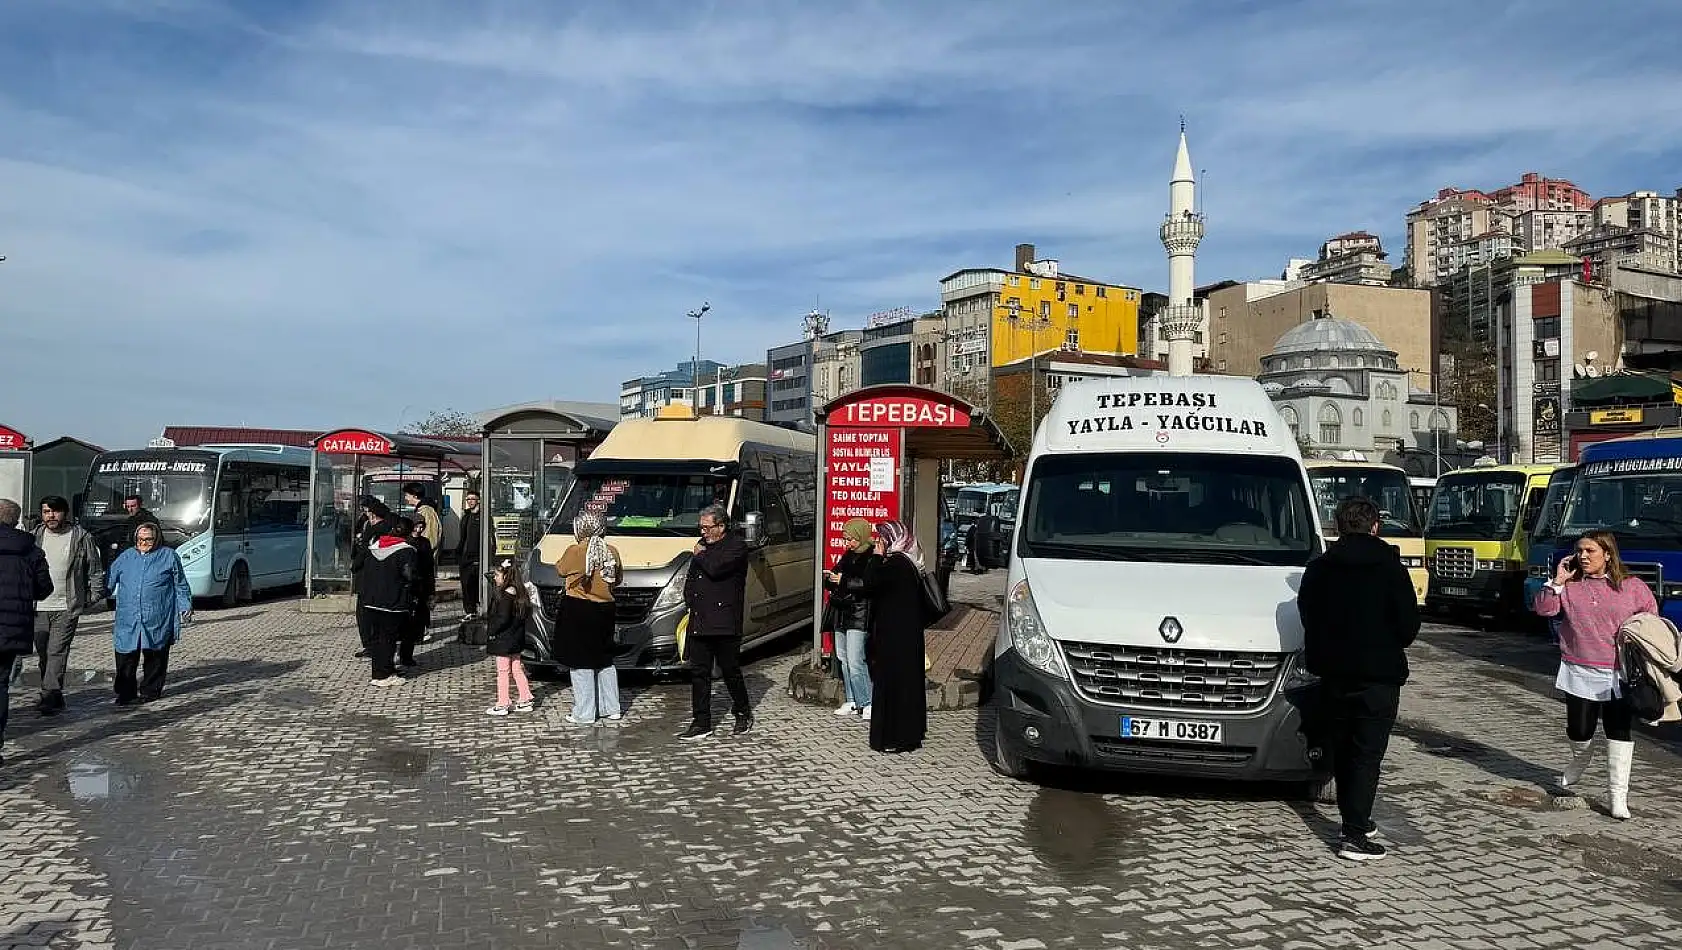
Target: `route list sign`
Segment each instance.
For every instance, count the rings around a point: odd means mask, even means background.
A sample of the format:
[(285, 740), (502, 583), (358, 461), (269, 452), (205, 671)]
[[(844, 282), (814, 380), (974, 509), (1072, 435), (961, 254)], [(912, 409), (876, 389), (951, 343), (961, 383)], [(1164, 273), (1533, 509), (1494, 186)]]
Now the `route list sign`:
[(841, 530), (847, 520), (857, 517), (876, 523), (900, 518), (899, 486), (902, 460), (902, 432), (897, 428), (852, 428), (830, 427), (827, 432), (828, 503), (826, 507), (824, 568), (829, 570), (847, 547)]

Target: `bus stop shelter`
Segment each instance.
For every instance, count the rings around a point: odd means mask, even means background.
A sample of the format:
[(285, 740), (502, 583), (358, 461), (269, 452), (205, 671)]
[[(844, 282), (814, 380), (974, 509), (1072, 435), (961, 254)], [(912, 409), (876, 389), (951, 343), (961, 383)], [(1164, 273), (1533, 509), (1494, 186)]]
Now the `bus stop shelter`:
[(928, 569), (934, 571), (939, 549), (942, 463), (948, 460), (990, 462), (1009, 460), (1014, 452), (999, 427), (984, 410), (939, 390), (909, 385), (884, 385), (855, 390), (827, 404), (817, 412), (822, 494), (820, 501), (823, 531), (818, 532), (813, 620), (814, 655), (821, 651), (824, 596), (821, 573), (834, 565), (847, 545), (841, 532), (847, 520), (858, 516), (874, 523), (898, 519), (906, 524), (929, 559)]
[(359, 513), (358, 500), (376, 484), (381, 485), (377, 494), (401, 493), (401, 485), (408, 481), (434, 482), (440, 494), (448, 470), (462, 470), (451, 458), (461, 450), (456, 445), (435, 439), (382, 433), (366, 429), (342, 429), (323, 434), (312, 441), (314, 476), (311, 481), (310, 522), (307, 544), (307, 592), (310, 597), (326, 593), (343, 593), (352, 590), (351, 554)]
[(32, 451), (29, 438), (19, 431), (0, 424), (0, 497), (14, 500), (22, 507), (26, 520), (35, 512), (31, 496)]
[(618, 421), (600, 414), (592, 406), (546, 401), (513, 406), (486, 422), (481, 444), (481, 500), (485, 514), (481, 518), (481, 564), (507, 558), (519, 563), (529, 554), (572, 483), (574, 465), (590, 456)]

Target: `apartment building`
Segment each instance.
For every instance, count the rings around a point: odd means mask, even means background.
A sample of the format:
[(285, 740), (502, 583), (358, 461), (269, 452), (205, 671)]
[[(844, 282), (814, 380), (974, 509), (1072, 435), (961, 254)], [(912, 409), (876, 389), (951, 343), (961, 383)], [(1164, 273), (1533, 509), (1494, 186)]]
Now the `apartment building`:
[(681, 362), (673, 369), (657, 374), (625, 381), (621, 386), (620, 401), (620, 418), (651, 418), (662, 407), (674, 404), (695, 406), (696, 385), (701, 379), (714, 379), (725, 366), (715, 361), (702, 359), (698, 364), (694, 361)]
[(1461, 268), (1454, 265), (1466, 252), (1457, 247), (1497, 231), (1514, 235), (1513, 253), (1557, 248), (1593, 226), (1595, 201), (1574, 183), (1527, 171), (1517, 183), (1488, 193), (1473, 189), (1445, 188), (1407, 213), (1406, 267), (1414, 287), (1436, 286)]
[[(1376, 286), (1388, 285), (1392, 276), (1392, 267), (1386, 261), (1387, 256), (1378, 237), (1366, 231), (1356, 231), (1338, 235), (1321, 245), (1317, 259), (1294, 267), (1294, 277), (1309, 282), (1330, 282), (1364, 284)], [(1286, 280), (1292, 276), (1292, 267), (1287, 267)]]
[(754, 421), (764, 421), (768, 381), (767, 369), (763, 363), (721, 367), (716, 372), (702, 377), (698, 410), (701, 414), (734, 416)]

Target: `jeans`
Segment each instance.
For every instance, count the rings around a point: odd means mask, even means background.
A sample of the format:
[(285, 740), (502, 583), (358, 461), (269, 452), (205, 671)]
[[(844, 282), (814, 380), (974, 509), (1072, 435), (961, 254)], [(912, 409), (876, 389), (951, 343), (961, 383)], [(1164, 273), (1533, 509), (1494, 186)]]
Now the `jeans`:
[(8, 718), (10, 685), (14, 674), (14, 666), (21, 655), (4, 652), (0, 652), (0, 743), (3, 743), (5, 730)]
[(1398, 712), (1400, 686), (1389, 684), (1326, 681), (1323, 685), (1324, 714), (1332, 746), (1332, 763), (1344, 836), (1360, 838), (1366, 836), (1379, 783), (1380, 769)]
[(574, 697), (571, 717), (575, 722), (592, 723), (601, 717), (613, 717), (621, 714), (617, 669), (611, 665), (601, 670), (570, 670), (570, 677)]
[(872, 701), (872, 686), (865, 655), (866, 631), (854, 629), (836, 633), (835, 654), (840, 661), (846, 700), (861, 708), (870, 706)]
[(36, 616), (35, 627), (35, 646), (41, 674), (41, 689), (43, 697), (58, 697), (62, 692), (72, 644), (80, 617), (71, 615), (68, 611), (39, 611)]

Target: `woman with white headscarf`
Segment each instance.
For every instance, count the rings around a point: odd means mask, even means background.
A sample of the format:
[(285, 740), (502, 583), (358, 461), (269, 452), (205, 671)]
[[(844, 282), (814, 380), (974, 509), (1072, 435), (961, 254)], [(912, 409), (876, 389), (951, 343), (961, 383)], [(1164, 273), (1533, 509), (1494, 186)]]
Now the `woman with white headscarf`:
[(616, 725), (622, 717), (614, 657), (615, 651), (615, 614), (614, 589), (620, 581), (621, 563), (619, 552), (605, 541), (605, 523), (598, 513), (580, 512), (573, 521), (575, 543), (567, 548), (555, 566), (564, 581), (563, 605), (556, 623), (555, 661), (569, 668), (573, 693), (573, 710), (567, 722), (580, 726), (594, 726), (600, 717)]
[(923, 583), (923, 555), (914, 537), (902, 522), (890, 521), (876, 525), (877, 552), (883, 556), (874, 565), (865, 584), (871, 600), (870, 629), (866, 644), (866, 657), (872, 683), (872, 712), (869, 745), (874, 751), (889, 753), (916, 751), (924, 742), (927, 726), (924, 655), (925, 651), (926, 604)]

